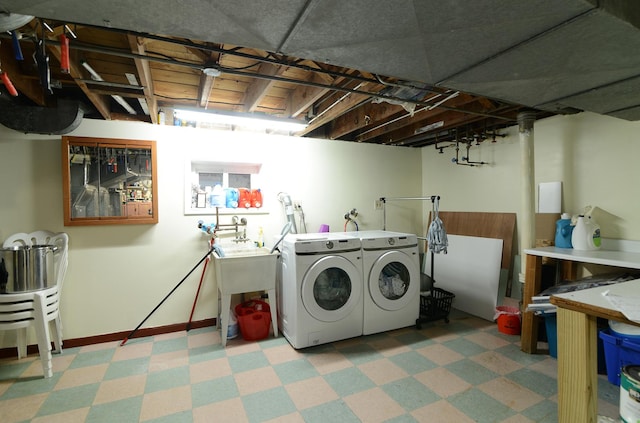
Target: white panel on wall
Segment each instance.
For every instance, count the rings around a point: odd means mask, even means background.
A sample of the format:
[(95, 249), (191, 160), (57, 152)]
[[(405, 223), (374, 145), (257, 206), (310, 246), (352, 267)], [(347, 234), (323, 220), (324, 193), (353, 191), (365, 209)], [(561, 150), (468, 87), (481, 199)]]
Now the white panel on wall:
[(562, 213), (561, 207), (562, 193), (562, 182), (547, 182), (538, 184), (538, 213)]
[[(503, 241), (499, 239), (474, 237), (455, 235), (448, 235), (449, 246), (447, 254), (434, 254), (434, 272), (435, 286), (450, 292), (456, 295), (452, 307), (465, 312), (492, 321), (497, 304)], [(431, 254), (425, 254), (425, 269), (430, 269), (431, 263)]]

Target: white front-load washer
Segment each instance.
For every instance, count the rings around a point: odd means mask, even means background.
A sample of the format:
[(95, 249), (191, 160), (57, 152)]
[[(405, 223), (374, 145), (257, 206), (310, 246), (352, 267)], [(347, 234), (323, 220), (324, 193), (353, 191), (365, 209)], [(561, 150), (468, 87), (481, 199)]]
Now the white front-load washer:
[(363, 334), (367, 335), (414, 325), (419, 317), (420, 297), (420, 286), (419, 249), (416, 235), (389, 231), (375, 231), (348, 232), (349, 236), (359, 237), (362, 243), (363, 259), (364, 294)]
[(362, 253), (360, 239), (339, 233), (319, 233), (317, 234), (288, 234), (282, 242), (281, 253), (281, 267), (277, 285), (277, 292), (279, 327), (290, 344), (297, 349), (355, 337), (362, 335), (363, 323), (363, 296)]

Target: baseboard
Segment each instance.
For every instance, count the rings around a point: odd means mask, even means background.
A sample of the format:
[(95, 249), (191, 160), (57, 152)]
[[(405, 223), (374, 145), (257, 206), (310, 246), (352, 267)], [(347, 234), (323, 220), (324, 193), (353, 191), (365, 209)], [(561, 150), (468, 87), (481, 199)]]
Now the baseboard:
[[(132, 331), (124, 331), (81, 338), (67, 339), (63, 339), (63, 350), (66, 348), (72, 348), (101, 343), (117, 341), (122, 341), (129, 336)], [(161, 334), (176, 332), (187, 330), (187, 323), (174, 324), (150, 328), (142, 328), (137, 331), (131, 339), (153, 336)], [(205, 327), (216, 326), (216, 318), (211, 318), (192, 322), (189, 325), (190, 329), (196, 329)], [(17, 347), (8, 347), (0, 349), (0, 359), (3, 358), (17, 357)], [(38, 345), (27, 345), (27, 354), (38, 354)]]

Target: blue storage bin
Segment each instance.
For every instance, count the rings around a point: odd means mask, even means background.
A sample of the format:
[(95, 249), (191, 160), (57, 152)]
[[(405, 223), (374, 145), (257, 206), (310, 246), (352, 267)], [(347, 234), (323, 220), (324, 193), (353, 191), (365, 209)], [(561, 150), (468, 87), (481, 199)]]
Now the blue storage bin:
[(632, 364), (640, 364), (640, 341), (624, 337), (611, 333), (610, 329), (600, 330), (599, 337), (603, 340), (608, 382), (618, 386), (620, 385), (620, 374), (622, 367)]
[(547, 340), (549, 348), (549, 355), (554, 358), (557, 358), (557, 322), (555, 313), (550, 313), (548, 314), (543, 314), (544, 319), (545, 323), (545, 328), (547, 336)]

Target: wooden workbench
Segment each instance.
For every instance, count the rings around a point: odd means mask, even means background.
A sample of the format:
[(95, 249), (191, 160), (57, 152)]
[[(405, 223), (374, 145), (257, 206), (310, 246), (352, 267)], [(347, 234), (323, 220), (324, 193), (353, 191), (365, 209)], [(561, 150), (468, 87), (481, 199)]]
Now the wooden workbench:
[[(596, 264), (633, 269), (640, 269), (640, 253), (608, 250), (586, 251), (553, 247), (542, 247), (523, 250), (526, 256), (525, 273), (525, 283), (523, 293), (523, 311), (531, 301), (531, 297), (539, 294), (541, 290), (541, 266), (543, 257), (553, 258), (562, 261), (562, 280), (574, 280), (578, 263)], [(521, 350), (528, 353), (537, 353), (538, 328), (539, 318), (530, 312), (524, 312), (522, 316), (521, 343)]]
[(580, 422), (591, 423), (597, 422), (597, 317), (632, 324), (637, 324), (630, 321), (619, 311), (614, 309), (607, 299), (602, 295), (604, 291), (620, 296), (640, 298), (640, 279), (631, 281), (561, 294), (551, 296), (550, 302), (558, 307), (557, 314), (558, 376), (558, 423)]
[[(558, 386), (558, 415), (560, 423), (576, 422), (593, 423), (597, 421), (597, 317), (630, 323), (623, 314), (613, 308), (601, 293), (607, 289), (616, 294), (640, 297), (640, 280), (626, 282), (551, 296), (550, 302), (557, 305)], [(583, 251), (553, 247), (526, 249), (525, 285), (523, 295), (524, 309), (531, 301), (531, 297), (540, 293), (541, 266), (543, 257), (550, 257), (562, 261), (563, 279), (574, 280), (576, 275), (576, 265), (580, 263), (595, 264), (632, 269), (640, 269), (640, 253), (607, 250)], [(537, 353), (538, 319), (532, 312), (524, 312), (522, 318), (521, 350), (530, 353)]]

